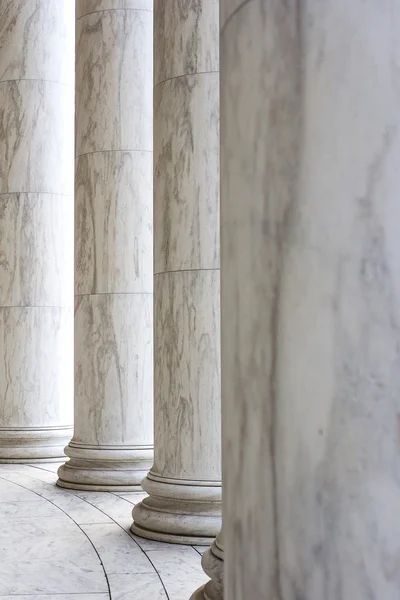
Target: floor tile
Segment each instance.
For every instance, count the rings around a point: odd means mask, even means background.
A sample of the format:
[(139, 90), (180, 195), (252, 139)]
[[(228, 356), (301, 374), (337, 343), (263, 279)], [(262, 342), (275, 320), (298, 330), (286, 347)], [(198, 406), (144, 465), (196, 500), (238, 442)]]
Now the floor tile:
[(19, 501), (0, 502), (0, 521), (6, 519), (17, 519), (30, 518), (45, 517), (58, 516), (59, 512), (58, 508), (46, 500), (37, 498), (37, 500), (31, 500), (23, 502)]
[(154, 572), (154, 568), (144, 552), (135, 544), (128, 534), (115, 524), (104, 524), (100, 525), (83, 525), (82, 528), (89, 537), (99, 554), (107, 574), (120, 573), (150, 573)]
[(107, 582), (102, 569), (90, 571), (74, 564), (65, 557), (50, 560), (20, 561), (13, 563), (0, 563), (0, 590), (3, 595), (44, 594), (79, 594), (97, 592), (107, 593), (108, 589)]
[[(155, 572), (150, 574), (142, 574), (138, 575), (126, 574), (115, 574), (109, 576), (109, 582), (112, 596), (112, 600), (166, 600), (167, 596), (161, 581)], [(170, 600), (179, 600), (171, 597)], [(189, 600), (187, 597), (185, 600)]]
[(208, 579), (201, 567), (201, 557), (194, 549), (189, 546), (183, 550), (171, 548), (168, 552), (155, 550), (148, 552), (149, 557), (154, 565), (162, 580), (169, 596), (175, 600), (188, 600), (193, 592), (199, 587), (205, 583)]
[[(36, 495), (31, 491), (22, 487), (10, 480), (0, 479), (0, 503), (14, 501), (34, 501), (38, 499)], [(5, 475), (12, 477), (12, 473)]]
[(128, 519), (131, 517), (132, 509), (132, 504), (126, 500), (116, 495), (105, 492), (76, 492), (75, 495), (89, 503), (105, 513), (111, 518), (117, 522), (122, 519)]
[(129, 502), (133, 505), (137, 504), (149, 495), (142, 491), (137, 491), (139, 492), (133, 492), (117, 493), (115, 494)]
[(61, 594), (29, 595), (0, 595), (0, 600), (109, 600), (110, 597), (108, 593), (96, 594)]

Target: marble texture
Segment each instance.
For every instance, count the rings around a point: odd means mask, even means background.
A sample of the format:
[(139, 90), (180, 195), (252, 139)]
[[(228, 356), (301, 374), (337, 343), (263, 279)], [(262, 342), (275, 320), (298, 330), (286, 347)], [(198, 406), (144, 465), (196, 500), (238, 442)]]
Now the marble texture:
[[(29, 80), (0, 81), (0, 138), (3, 142), (0, 146), (0, 194), (21, 192), (55, 194), (68, 197), (72, 212), (73, 175), (73, 89), (61, 84), (45, 80)], [(72, 54), (73, 30), (70, 30), (69, 46)], [(73, 67), (73, 53), (69, 62)], [(12, 44), (19, 44), (16, 38)], [(60, 5), (68, 1), (61, 0)]]
[(75, 253), (76, 270), (75, 275), (75, 290), (77, 295), (87, 294), (128, 293), (152, 293), (153, 226), (152, 221), (152, 155), (147, 152), (125, 152), (99, 152), (78, 157), (76, 162), (75, 223), (76, 236)]
[(99, 12), (109, 10), (130, 10), (153, 11), (153, 0), (78, 0), (76, 4), (76, 18), (79, 19), (91, 13)]
[(392, 2), (372, 0), (283, 3), (261, 0), (238, 3), (221, 0), (221, 13), (228, 19), (221, 23), (221, 145), (222, 387), (224, 510), (224, 594), (231, 600), (277, 598), (281, 600), (395, 599), (399, 598), (400, 515), (397, 509), (400, 499), (399, 442), (400, 386), (399, 355), (400, 240), (398, 235), (400, 171), (399, 105), (400, 8)]
[(153, 15), (151, 11), (143, 10), (119, 10), (109, 1), (109, 10), (94, 12), (81, 17), (76, 24), (76, 81), (80, 84), (76, 86), (76, 152), (78, 156), (90, 152), (109, 150), (134, 150), (152, 152), (152, 43), (152, 31)]
[(221, 510), (220, 404), (219, 217), (219, 91), (218, 60), (218, 1), (181, 3), (155, 1), (155, 27), (154, 152), (154, 371), (155, 447), (154, 464), (141, 485), (149, 495), (133, 508), (133, 534), (152, 540), (185, 544), (209, 545), (219, 531)]
[(59, 486), (75, 489), (128, 491), (138, 486), (151, 465), (153, 441), (153, 294), (152, 267), (153, 254), (152, 165), (152, 12), (138, 2), (78, 2), (76, 33), (76, 141), (75, 208), (75, 411), (74, 436), (65, 451), (70, 460), (59, 470)]
[(0, 10), (0, 150), (0, 454), (0, 461), (36, 461), (61, 458), (62, 450), (71, 434), (72, 411), (73, 269), (73, 154), (74, 8), (68, 0), (17, 0), (1, 3)]
[[(156, 599), (188, 600), (193, 586), (202, 583), (205, 577), (201, 570), (199, 554), (189, 546), (175, 546), (142, 540), (142, 547), (129, 532), (129, 504), (113, 493), (101, 492), (73, 492), (55, 487), (56, 476), (53, 464), (42, 463), (38, 465), (0, 465), (0, 543), (2, 562), (0, 569), (0, 597), (12, 600), (48, 600), (53, 597), (62, 600), (152, 600)], [(120, 512), (120, 501), (126, 504), (126, 527), (117, 516)]]
[(220, 405), (216, 400), (219, 396), (220, 383), (219, 274), (218, 270), (196, 270), (167, 273), (155, 276), (155, 299), (154, 342), (155, 364), (154, 394), (156, 419), (155, 424), (155, 441), (156, 451), (151, 471), (153, 475), (170, 479), (177, 479), (177, 473), (183, 480), (210, 481), (216, 485), (220, 484)]
[(223, 600), (223, 580), (224, 558), (223, 533), (222, 528), (220, 532), (209, 549), (205, 551), (202, 557), (202, 565), (204, 572), (212, 579), (201, 587), (192, 595), (190, 600)]
[(168, 271), (178, 271), (196, 269), (219, 269), (219, 73), (211, 73), (206, 75), (193, 75), (172, 79), (157, 86), (154, 91), (154, 267), (156, 274)]
[(163, 0), (154, 0), (154, 26), (156, 34), (154, 38), (154, 51), (157, 59), (154, 65), (154, 80), (155, 86), (166, 80), (191, 74), (219, 73), (219, 40), (218, 17), (219, 3), (215, 0), (210, 0), (206, 2), (188, 1), (172, 7)]
[(39, 80), (62, 84), (72, 89), (74, 84), (74, 70), (71, 66), (71, 34), (74, 28), (74, 11), (69, 0), (14, 0), (0, 3), (0, 46), (2, 50), (0, 54), (0, 82), (20, 80)]
[(0, 194), (0, 307), (10, 307), (49, 306), (71, 308), (73, 278), (73, 258), (71, 245), (73, 233), (73, 214), (70, 197), (53, 194), (31, 193), (20, 193), (8, 194)]

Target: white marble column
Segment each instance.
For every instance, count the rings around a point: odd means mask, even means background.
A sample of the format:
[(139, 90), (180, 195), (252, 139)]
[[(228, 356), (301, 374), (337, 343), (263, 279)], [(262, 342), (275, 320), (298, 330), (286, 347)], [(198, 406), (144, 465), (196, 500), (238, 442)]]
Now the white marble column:
[(399, 599), (400, 587), (400, 198), (400, 4), (387, 0), (311, 0), (307, 2), (263, 0), (240, 2), (221, 0), (221, 140), (222, 396), (224, 484), (224, 594), (230, 600), (301, 600)]
[(219, 115), (218, 0), (181, 3), (155, 0), (154, 41), (154, 66), (155, 78), (154, 101), (154, 263), (155, 321), (154, 325), (155, 361), (154, 401), (155, 407), (155, 454), (154, 463), (142, 486), (150, 495), (134, 509), (132, 531), (144, 537), (178, 543), (209, 544), (218, 532), (220, 524), (221, 485), (220, 460), (220, 336), (219, 295)]
[(223, 579), (224, 557), (223, 533), (222, 528), (220, 532), (217, 536), (210, 548), (204, 552), (201, 562), (204, 572), (210, 577), (210, 581), (209, 581), (195, 592), (192, 595), (190, 600), (223, 600)]
[(138, 486), (152, 462), (153, 427), (152, 250), (152, 0), (77, 0), (76, 31), (76, 164), (75, 187), (75, 417), (74, 436), (65, 452), (71, 459), (60, 469), (58, 485), (74, 489), (121, 490)]
[(32, 462), (62, 458), (65, 444), (72, 433), (73, 327), (73, 169), (74, 6), (69, 0), (17, 0), (0, 3), (0, 462)]

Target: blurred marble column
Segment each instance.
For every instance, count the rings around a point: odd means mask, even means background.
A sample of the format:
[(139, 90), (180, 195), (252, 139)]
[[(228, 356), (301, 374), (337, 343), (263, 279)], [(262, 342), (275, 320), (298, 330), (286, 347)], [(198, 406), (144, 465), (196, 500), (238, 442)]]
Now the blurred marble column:
[(204, 572), (212, 579), (200, 588), (192, 595), (190, 600), (223, 600), (223, 571), (224, 563), (223, 532), (222, 529), (219, 533), (209, 549), (204, 552), (201, 562)]
[(155, 297), (154, 350), (155, 462), (142, 485), (149, 496), (133, 510), (132, 532), (147, 538), (179, 543), (209, 544), (219, 531), (221, 506), (220, 439), (220, 369), (219, 264), (219, 82), (218, 1), (177, 3), (156, 0), (154, 4), (155, 79), (154, 102), (154, 289)]
[(74, 489), (125, 490), (138, 485), (151, 465), (153, 436), (152, 252), (152, 0), (78, 0), (77, 5), (76, 44), (76, 165), (75, 188), (75, 419), (74, 436), (65, 452), (71, 460), (60, 468), (58, 485)]
[(400, 109), (400, 5), (387, 0), (288, 1), (256, 0), (241, 3), (221, 0), (221, 135), (222, 375), (224, 491), (224, 594), (230, 600), (278, 598), (283, 600), (398, 599), (400, 587), (400, 246)]
[(64, 446), (72, 432), (73, 390), (73, 161), (74, 69), (74, 7), (69, 0), (17, 0), (0, 3), (0, 462), (32, 462), (62, 458)]

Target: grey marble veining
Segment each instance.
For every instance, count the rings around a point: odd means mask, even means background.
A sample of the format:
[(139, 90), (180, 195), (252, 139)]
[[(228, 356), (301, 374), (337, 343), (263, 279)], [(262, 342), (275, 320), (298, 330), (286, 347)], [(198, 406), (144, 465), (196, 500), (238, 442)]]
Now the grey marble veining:
[(219, 531), (221, 510), (220, 420), (219, 251), (219, 85), (218, 62), (218, 2), (163, 2), (156, 0), (154, 20), (154, 84), (154, 286), (154, 383), (155, 435), (154, 464), (141, 486), (149, 495), (134, 507), (131, 532), (150, 540), (186, 544), (209, 545)]
[(97, 446), (128, 445), (151, 445), (153, 434), (152, 403), (153, 394), (152, 351), (152, 294), (102, 294), (101, 295), (77, 297), (75, 309), (75, 335), (78, 342), (75, 346), (75, 425), (74, 440), (79, 443)]
[(75, 249), (75, 294), (116, 293), (152, 293), (153, 250), (152, 195), (152, 154), (147, 152), (101, 152), (78, 157), (76, 164), (75, 219), (76, 240)]
[(23, 80), (0, 83), (0, 138), (2, 142), (0, 146), (0, 193), (15, 192), (31, 192), (54, 193), (71, 196), (73, 191), (73, 110), (73, 89), (53, 82), (30, 80)]
[[(2, 600), (78, 600), (107, 600), (111, 597), (116, 600), (153, 600), (158, 599), (187, 600), (194, 585), (198, 585), (206, 579), (201, 570), (199, 555), (191, 546), (174, 546), (135, 539), (129, 534), (129, 527), (118, 518), (119, 504), (125, 503), (127, 510), (125, 520), (129, 517), (130, 505), (113, 493), (72, 492), (54, 487), (56, 476), (53, 464), (42, 463), (39, 468), (34, 465), (0, 465), (0, 543), (2, 550), (2, 561), (0, 571), (0, 588)], [(118, 519), (120, 524), (113, 523), (111, 519)], [(17, 504), (19, 517), (14, 514)]]
[(50, 194), (32, 193), (0, 194), (0, 306), (42, 306), (71, 307), (73, 287), (73, 254), (70, 249), (73, 236), (73, 213), (71, 209), (72, 199), (68, 197)]
[(399, 236), (400, 132), (398, 68), (400, 64), (400, 9), (391, 2), (336, 2), (278, 3), (268, 0), (250, 0), (234, 14), (230, 0), (221, 0), (221, 14), (232, 16), (221, 31), (221, 165), (222, 371), (225, 595), (232, 600), (275, 598), (281, 600), (396, 600), (399, 596), (400, 517), (397, 508), (400, 498), (399, 440), (400, 388)]
[(76, 152), (78, 156), (90, 152), (109, 150), (131, 150), (152, 151), (152, 46), (148, 41), (152, 34), (153, 13), (149, 11), (139, 10), (108, 10), (89, 14), (78, 20), (76, 32), (76, 79), (79, 83), (76, 88)]
[(153, 8), (153, 0), (76, 0), (76, 18), (78, 19), (90, 13), (108, 10), (139, 10), (152, 12)]
[(155, 458), (151, 473), (167, 478), (180, 478), (190, 480), (220, 481), (220, 407), (219, 403), (220, 385), (219, 276), (219, 272), (211, 270), (160, 274), (155, 276), (155, 320), (154, 324), (155, 386)]
[(0, 309), (0, 460), (40, 460), (60, 457), (71, 430), (73, 399), (72, 379), (73, 375), (73, 230), (74, 18), (74, 3), (67, 0), (16, 0), (0, 4)]
[(154, 273), (169, 271), (195, 269), (219, 269), (219, 77), (218, 73), (204, 74), (172, 79), (156, 87), (154, 91), (155, 114), (154, 119), (154, 170), (155, 174), (154, 209)]
[(60, 426), (71, 424), (72, 401), (72, 308), (47, 307), (5, 308), (0, 307), (0, 384), (0, 421), (1, 427), (11, 428)]
[(128, 491), (138, 487), (152, 461), (153, 423), (153, 301), (152, 260), (153, 256), (152, 157), (152, 7), (150, 2), (79, 1), (76, 30), (76, 125), (75, 224), (75, 410), (74, 436), (66, 450), (69, 461), (59, 469), (59, 486), (74, 489), (100, 491)]
[(74, 26), (74, 2), (70, 0), (13, 0), (0, 2), (0, 83), (6, 81), (24, 79), (44, 80), (62, 84), (73, 88), (74, 80), (74, 72), (71, 68), (71, 55), (66, 48), (70, 48), (71, 36)]
[(154, 40), (156, 57), (154, 75), (155, 86), (165, 80), (190, 74), (214, 72), (218, 73), (219, 67), (219, 45), (218, 14), (219, 4), (218, 0), (175, 2), (169, 3), (164, 0), (154, 0)]

